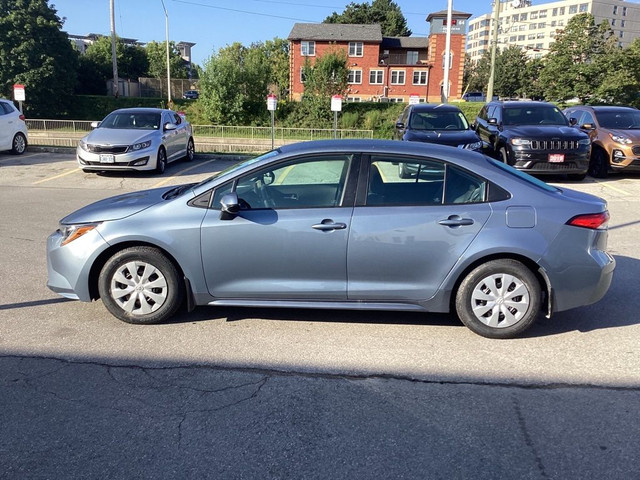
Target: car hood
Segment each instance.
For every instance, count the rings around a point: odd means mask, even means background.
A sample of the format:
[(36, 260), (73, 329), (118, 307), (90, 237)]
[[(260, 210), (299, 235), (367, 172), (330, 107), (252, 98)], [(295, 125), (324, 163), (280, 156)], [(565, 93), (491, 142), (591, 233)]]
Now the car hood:
[(163, 187), (154, 189), (134, 192), (107, 198), (86, 206), (68, 215), (62, 219), (60, 223), (65, 224), (74, 224), (96, 222), (115, 220), (127, 217), (140, 212), (155, 204), (164, 201), (163, 195), (174, 187)]
[(91, 143), (103, 145), (130, 145), (147, 139), (159, 131), (153, 130), (117, 129), (102, 128), (97, 128), (82, 139), (87, 143)]
[(430, 143), (435, 143), (444, 145), (455, 146), (472, 143), (479, 142), (480, 140), (474, 131), (470, 130), (456, 131), (436, 130), (426, 130), (424, 131), (412, 130), (406, 133), (405, 138), (410, 141), (416, 141)]
[(580, 131), (568, 126), (546, 125), (524, 125), (520, 126), (509, 126), (504, 128), (503, 134), (504, 134), (510, 137), (520, 137), (543, 138), (549, 140), (553, 139), (556, 137), (588, 138), (587, 135)]

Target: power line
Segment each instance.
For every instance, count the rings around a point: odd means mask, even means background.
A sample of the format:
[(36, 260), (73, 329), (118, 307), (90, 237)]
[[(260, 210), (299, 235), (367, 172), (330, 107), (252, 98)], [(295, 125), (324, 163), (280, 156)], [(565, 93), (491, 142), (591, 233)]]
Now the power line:
[(190, 1), (184, 0), (173, 0), (174, 2), (179, 3), (197, 6), (219, 10), (228, 11), (236, 13), (241, 13), (251, 15), (274, 18), (303, 22), (308, 23), (321, 23), (316, 20), (300, 19), (301, 18), (290, 17), (250, 11), (222, 7)]

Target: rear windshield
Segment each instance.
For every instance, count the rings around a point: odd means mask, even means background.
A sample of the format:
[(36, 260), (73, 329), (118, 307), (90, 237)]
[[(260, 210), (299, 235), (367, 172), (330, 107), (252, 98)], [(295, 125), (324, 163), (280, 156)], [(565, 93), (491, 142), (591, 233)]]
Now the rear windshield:
[(503, 125), (553, 125), (568, 126), (568, 121), (562, 112), (557, 107), (539, 105), (528, 106), (505, 107), (503, 113), (503, 117), (502, 121)]
[(549, 192), (556, 192), (560, 191), (559, 189), (539, 179), (519, 170), (500, 161), (493, 159), (489, 157), (485, 157), (490, 161), (497, 167), (504, 171), (521, 179), (537, 187)]

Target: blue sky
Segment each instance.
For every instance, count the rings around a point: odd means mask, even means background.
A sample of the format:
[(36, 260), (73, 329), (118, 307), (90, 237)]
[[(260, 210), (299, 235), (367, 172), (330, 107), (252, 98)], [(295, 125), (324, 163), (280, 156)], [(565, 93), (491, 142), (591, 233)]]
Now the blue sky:
[[(169, 40), (197, 43), (192, 52), (193, 61), (201, 65), (218, 49), (234, 42), (249, 45), (253, 42), (269, 40), (275, 37), (287, 38), (294, 23), (299, 22), (307, 23), (320, 22), (334, 11), (342, 12), (350, 0), (243, 0), (234, 2), (217, 0), (163, 0), (169, 16)], [(161, 0), (115, 0), (115, 15), (116, 31), (119, 36), (138, 39), (143, 42), (165, 40), (165, 17)], [(110, 34), (110, 0), (50, 0), (49, 4), (55, 6), (61, 18), (66, 18), (64, 30), (71, 34), (84, 35), (91, 33)], [(447, 9), (447, 0), (396, 0), (406, 18), (414, 35), (426, 36), (430, 32), (425, 18), (430, 13)], [(469, 13), (475, 16), (491, 12), (491, 0), (454, 0), (452, 9)], [(544, 3), (535, 0), (533, 4)], [(363, 1), (354, 0), (357, 4)]]

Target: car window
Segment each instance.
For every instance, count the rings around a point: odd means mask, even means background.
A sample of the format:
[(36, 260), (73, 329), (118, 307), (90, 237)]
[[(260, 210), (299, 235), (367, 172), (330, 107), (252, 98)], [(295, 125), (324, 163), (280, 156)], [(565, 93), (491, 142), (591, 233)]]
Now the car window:
[(454, 204), (477, 203), (484, 201), (487, 189), (487, 181), (479, 177), (453, 165), (447, 165), (445, 182), (444, 199), (444, 204)]
[(270, 208), (278, 209), (289, 208), (323, 208), (339, 206), (342, 202), (347, 173), (351, 162), (352, 155), (325, 155), (317, 157), (305, 157), (260, 169), (240, 178), (235, 186), (239, 198), (243, 200), (244, 207), (253, 209)]
[(9, 104), (4, 102), (0, 102), (0, 115), (3, 115), (12, 113), (14, 110)]
[(537, 106), (532, 106), (528, 105), (526, 106), (505, 107), (503, 110), (503, 116), (502, 121), (504, 125), (561, 125), (565, 126), (569, 124), (563, 113), (557, 107)]
[(640, 111), (608, 111), (603, 112), (599, 112), (598, 117), (599, 123), (601, 127), (611, 129), (640, 129)]
[(593, 116), (591, 112), (585, 111), (579, 121), (579, 125), (590, 124), (595, 125), (595, 121)]
[(409, 128), (416, 130), (467, 130), (469, 127), (465, 117), (462, 112), (450, 111), (428, 111), (424, 112), (415, 112), (411, 115)]

